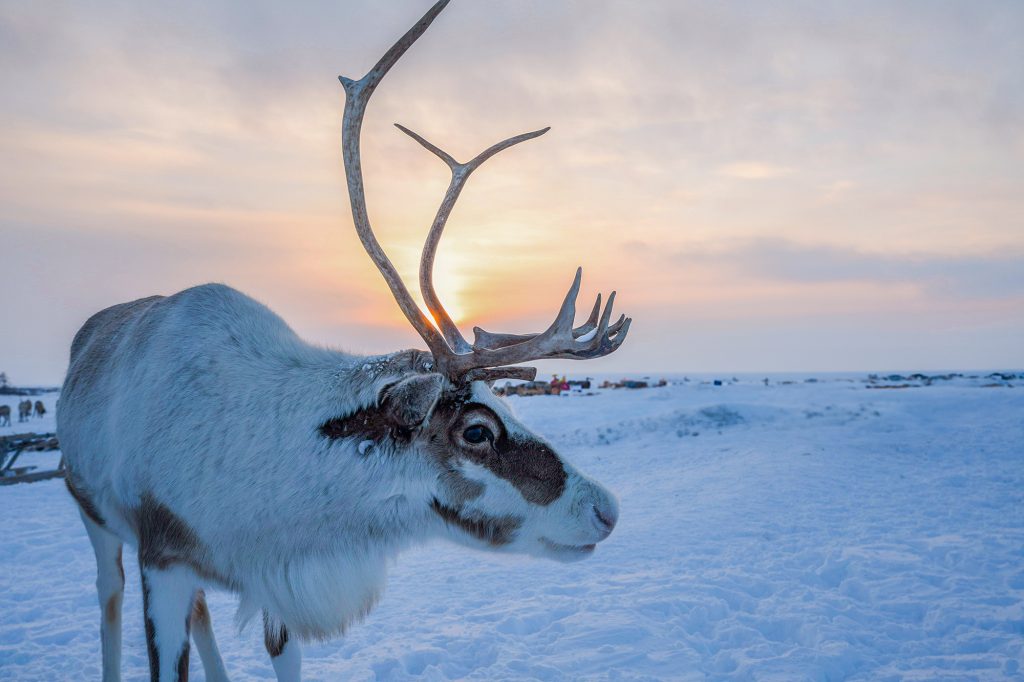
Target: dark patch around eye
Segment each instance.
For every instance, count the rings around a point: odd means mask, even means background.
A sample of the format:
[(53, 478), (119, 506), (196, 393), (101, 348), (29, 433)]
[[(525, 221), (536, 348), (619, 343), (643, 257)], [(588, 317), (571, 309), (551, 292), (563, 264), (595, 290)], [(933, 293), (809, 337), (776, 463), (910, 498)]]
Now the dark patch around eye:
[(500, 477), (510, 481), (520, 492), (527, 501), (541, 505), (547, 505), (559, 498), (564, 491), (567, 475), (560, 459), (548, 446), (539, 440), (512, 438), (503, 435), (494, 444), (495, 455), (494, 462), (486, 465), (493, 472)]
[[(456, 458), (463, 458), (486, 468), (515, 487), (526, 501), (540, 505), (548, 505), (558, 499), (565, 490), (567, 474), (558, 456), (541, 440), (528, 437), (510, 437), (505, 430), (502, 420), (486, 405), (470, 401), (470, 397), (450, 395), (441, 401), (435, 413), (433, 429), (445, 434), (440, 443), (433, 446), (434, 456), (443, 462)], [(457, 438), (463, 435), (458, 429), (473, 412), (485, 413), (488, 422), (496, 426), (498, 433), (494, 435), (493, 446), (486, 448), (456, 447)]]

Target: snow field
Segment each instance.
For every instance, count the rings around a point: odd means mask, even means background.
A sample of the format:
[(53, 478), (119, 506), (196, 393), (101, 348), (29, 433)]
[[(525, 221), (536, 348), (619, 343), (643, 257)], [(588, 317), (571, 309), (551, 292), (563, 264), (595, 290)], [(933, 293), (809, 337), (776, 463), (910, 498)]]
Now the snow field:
[[(509, 399), (525, 422), (547, 437), (565, 457), (620, 495), (621, 519), (615, 533), (585, 562), (563, 565), (542, 560), (477, 553), (447, 544), (423, 546), (403, 555), (392, 569), (389, 590), (376, 610), (344, 638), (305, 646), (304, 674), (312, 680), (691, 680), (714, 679), (801, 680), (1004, 679), (1021, 676), (1024, 635), (1024, 397), (1019, 389), (958, 382), (898, 390), (869, 390), (860, 382), (831, 381), (813, 384), (680, 385), (575, 398), (538, 397)], [(100, 667), (93, 556), (75, 509), (60, 480), (0, 488), (0, 679), (7, 680), (97, 679)], [(274, 679), (258, 627), (235, 632), (233, 596), (213, 591), (208, 596), (218, 639), (232, 679)], [(145, 679), (147, 670), (137, 570), (126, 557), (124, 679)], [(201, 667), (193, 652), (192, 679), (202, 679)]]

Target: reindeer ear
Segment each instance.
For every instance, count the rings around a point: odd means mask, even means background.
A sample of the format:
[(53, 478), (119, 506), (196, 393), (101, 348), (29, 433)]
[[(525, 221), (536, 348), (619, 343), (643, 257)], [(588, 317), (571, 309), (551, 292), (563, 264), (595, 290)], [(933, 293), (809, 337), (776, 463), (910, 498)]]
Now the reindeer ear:
[(416, 428), (427, 418), (440, 396), (444, 379), (438, 374), (430, 374), (417, 374), (389, 386), (381, 391), (379, 403), (396, 425), (406, 429)]

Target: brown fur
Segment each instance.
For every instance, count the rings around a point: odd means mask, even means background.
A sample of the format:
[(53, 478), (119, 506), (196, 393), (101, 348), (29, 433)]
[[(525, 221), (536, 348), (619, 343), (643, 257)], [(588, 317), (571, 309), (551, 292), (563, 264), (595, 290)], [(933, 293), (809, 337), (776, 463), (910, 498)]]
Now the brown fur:
[(99, 526), (105, 526), (105, 521), (99, 514), (98, 510), (90, 498), (81, 487), (73, 482), (73, 476), (69, 470), (64, 478), (66, 487), (73, 498), (75, 499), (83, 513), (91, 520)]
[(105, 617), (108, 623), (115, 623), (119, 616), (122, 597), (122, 593), (116, 593), (110, 597), (107, 601), (105, 609)]
[(136, 512), (137, 534), (139, 541), (139, 561), (141, 566), (165, 569), (177, 564), (187, 565), (200, 577), (231, 587), (230, 581), (217, 573), (207, 560), (208, 551), (192, 527), (149, 494), (142, 496), (142, 504)]
[(196, 624), (206, 627), (210, 627), (210, 614), (205, 599), (205, 594), (203, 590), (198, 590), (193, 604), (192, 619)]
[(289, 635), (285, 626), (281, 624), (272, 622), (268, 614), (265, 610), (263, 614), (264, 638), (266, 650), (271, 657), (275, 658), (281, 655), (289, 639)]
[(435, 498), (432, 502), (432, 508), (447, 524), (456, 526), (470, 535), (495, 547), (506, 545), (514, 539), (514, 533), (522, 524), (522, 519), (513, 516), (493, 517), (483, 516), (468, 518), (461, 515), (460, 510), (446, 506)]

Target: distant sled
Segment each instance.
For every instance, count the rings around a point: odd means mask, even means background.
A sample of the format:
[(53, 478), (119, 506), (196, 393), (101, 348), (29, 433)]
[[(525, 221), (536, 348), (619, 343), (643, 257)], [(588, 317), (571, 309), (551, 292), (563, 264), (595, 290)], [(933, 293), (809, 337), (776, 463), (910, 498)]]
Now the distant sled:
[(60, 447), (55, 433), (34, 434), (34, 432), (9, 436), (0, 437), (0, 485), (8, 485), (18, 483), (26, 483), (63, 477), (65, 473), (63, 457), (59, 461), (57, 468), (49, 470), (35, 471), (38, 467), (34, 465), (24, 466), (15, 466), (23, 452), (35, 452), (56, 450)]

